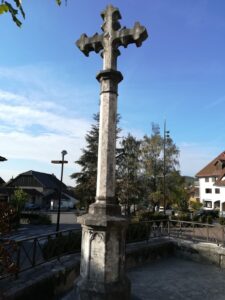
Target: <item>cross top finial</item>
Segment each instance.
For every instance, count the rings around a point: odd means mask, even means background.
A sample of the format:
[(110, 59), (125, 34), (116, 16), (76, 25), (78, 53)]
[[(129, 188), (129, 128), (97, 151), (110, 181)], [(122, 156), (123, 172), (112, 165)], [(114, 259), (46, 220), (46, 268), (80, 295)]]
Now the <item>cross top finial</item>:
[(76, 43), (79, 48), (87, 57), (92, 50), (98, 53), (102, 50), (103, 62), (103, 70), (110, 70), (108, 69), (117, 70), (117, 56), (120, 55), (120, 51), (117, 49), (121, 46), (124, 46), (126, 48), (128, 44), (135, 43), (137, 47), (140, 47), (142, 43), (148, 36), (147, 31), (145, 27), (141, 26), (137, 21), (132, 29), (128, 29), (124, 26), (121, 30), (121, 26), (119, 20), (121, 19), (121, 15), (118, 8), (108, 5), (105, 10), (101, 14), (104, 21), (102, 26), (103, 34), (100, 35), (96, 33), (91, 37), (87, 37), (87, 34), (82, 34), (80, 38)]
[[(117, 21), (121, 19), (121, 15), (118, 8), (111, 6), (113, 5), (108, 5), (104, 11), (102, 11), (101, 15), (104, 22), (101, 28), (104, 32), (107, 25), (112, 27), (111, 28), (115, 31), (116, 31), (121, 28), (121, 26), (119, 22)], [(112, 24), (107, 24), (110, 22)]]

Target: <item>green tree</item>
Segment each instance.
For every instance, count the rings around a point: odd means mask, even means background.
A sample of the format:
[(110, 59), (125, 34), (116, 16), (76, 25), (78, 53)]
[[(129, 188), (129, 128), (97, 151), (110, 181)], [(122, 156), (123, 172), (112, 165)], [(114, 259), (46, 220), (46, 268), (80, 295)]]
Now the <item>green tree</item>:
[(11, 198), (10, 203), (10, 204), (14, 207), (18, 217), (20, 216), (21, 211), (24, 207), (26, 202), (28, 199), (28, 194), (21, 189), (22, 188), (17, 188), (14, 192), (14, 193)]
[(91, 126), (91, 130), (86, 134), (85, 138), (87, 145), (85, 149), (82, 149), (82, 154), (80, 158), (75, 163), (79, 165), (81, 169), (80, 172), (76, 172), (71, 175), (71, 178), (76, 180), (75, 192), (78, 198), (81, 202), (81, 207), (84, 206), (87, 210), (89, 205), (95, 201), (96, 189), (97, 167), (98, 146), (99, 128), (99, 114), (95, 114), (93, 118), (94, 118), (95, 123)]
[(140, 200), (140, 194), (141, 196), (140, 189), (139, 181), (140, 161), (139, 162), (140, 154), (140, 142), (134, 137), (129, 133), (128, 136), (123, 139), (120, 144), (121, 148), (120, 153), (117, 157), (117, 195), (119, 202), (125, 206), (127, 214), (130, 215), (130, 209), (131, 205), (136, 205)]
[[(179, 154), (179, 150), (173, 141), (171, 137), (169, 137), (164, 140), (160, 133), (160, 128), (158, 124), (152, 123), (152, 132), (150, 137), (146, 135), (144, 137), (141, 144), (141, 158), (143, 179), (144, 183), (145, 189), (144, 193), (145, 197), (154, 209), (155, 206), (159, 207), (160, 203), (162, 203), (164, 190), (163, 188), (164, 168), (164, 141), (165, 143), (165, 179), (166, 192), (171, 188), (170, 183), (171, 182), (166, 179), (174, 173), (179, 165), (179, 161), (178, 158)], [(167, 197), (168, 199), (168, 192)]]
[[(80, 206), (85, 208), (87, 210), (90, 204), (94, 202), (95, 200), (96, 193), (97, 171), (98, 146), (99, 134), (99, 114), (95, 114), (93, 118), (94, 118), (95, 123), (91, 126), (91, 130), (87, 133), (85, 137), (86, 141), (86, 148), (82, 150), (82, 154), (80, 158), (75, 163), (80, 166), (80, 171), (72, 174), (71, 178), (76, 180), (76, 184), (75, 191), (77, 197), (80, 201)], [(120, 131), (120, 128), (117, 127), (117, 138)], [(117, 114), (117, 123), (118, 125), (120, 117)], [(116, 150), (118, 154), (119, 150)]]
[[(13, 20), (18, 27), (21, 27), (22, 23), (18, 18), (18, 15), (24, 19), (25, 19), (25, 12), (24, 12), (22, 4), (22, 0), (10, 0), (8, 1), (2, 0), (0, 6), (0, 14), (9, 13), (11, 16)], [(61, 5), (62, 0), (55, 0), (58, 5)], [(66, 0), (65, 1), (66, 3)]]
[(178, 210), (179, 210), (184, 212), (188, 210), (188, 199), (189, 197), (188, 192), (186, 188), (185, 177), (181, 176), (179, 171), (175, 170), (171, 172), (170, 172), (166, 178), (166, 203), (176, 206)]

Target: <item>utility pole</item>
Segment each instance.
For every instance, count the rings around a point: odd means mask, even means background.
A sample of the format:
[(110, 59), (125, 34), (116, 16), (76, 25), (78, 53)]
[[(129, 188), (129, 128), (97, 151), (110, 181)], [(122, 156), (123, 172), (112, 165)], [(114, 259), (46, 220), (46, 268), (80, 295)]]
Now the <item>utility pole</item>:
[(169, 131), (166, 130), (166, 120), (164, 120), (164, 129), (163, 146), (163, 199), (164, 213), (165, 216), (166, 212), (166, 181), (165, 183), (166, 177), (166, 142), (168, 137), (169, 139)]

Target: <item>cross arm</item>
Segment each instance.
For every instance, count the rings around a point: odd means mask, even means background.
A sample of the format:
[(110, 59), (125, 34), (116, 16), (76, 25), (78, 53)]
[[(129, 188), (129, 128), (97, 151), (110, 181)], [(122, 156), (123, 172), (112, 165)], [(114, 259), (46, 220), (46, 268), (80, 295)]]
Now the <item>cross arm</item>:
[(87, 37), (87, 35), (86, 34), (82, 34), (79, 40), (76, 41), (76, 44), (79, 49), (83, 52), (85, 56), (89, 56), (89, 54), (91, 51), (95, 51), (97, 53), (103, 49), (103, 35), (99, 35), (96, 33), (91, 37)]
[(125, 48), (129, 45), (127, 44), (135, 43), (137, 47), (140, 47), (141, 46), (143, 41), (147, 39), (148, 35), (146, 28), (143, 26), (141, 26), (139, 22), (136, 22), (133, 28), (132, 29), (128, 29), (125, 27), (120, 30), (116, 32), (116, 39), (115, 37), (114, 42), (117, 46), (124, 46)]

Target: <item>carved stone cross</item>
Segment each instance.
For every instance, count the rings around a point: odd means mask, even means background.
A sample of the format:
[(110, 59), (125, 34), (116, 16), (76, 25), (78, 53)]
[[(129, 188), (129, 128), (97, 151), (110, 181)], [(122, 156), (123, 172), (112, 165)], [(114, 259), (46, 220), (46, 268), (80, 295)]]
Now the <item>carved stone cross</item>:
[(130, 283), (125, 274), (125, 236), (127, 221), (121, 214), (121, 210), (115, 198), (115, 164), (116, 130), (118, 84), (123, 78), (122, 74), (117, 70), (117, 58), (120, 53), (118, 49), (120, 45), (126, 47), (133, 42), (139, 47), (148, 36), (145, 28), (136, 22), (132, 29), (121, 28), (119, 21), (121, 17), (119, 10), (110, 5), (101, 14), (104, 21), (102, 27), (103, 33), (88, 37), (84, 33), (76, 43), (80, 50), (87, 56), (92, 51), (98, 52), (102, 51), (103, 63), (103, 70), (96, 76), (101, 85), (100, 102), (99, 136), (98, 155), (96, 202), (89, 206), (89, 212), (77, 219), (82, 225), (82, 239), (80, 280), (77, 283), (78, 291), (80, 300), (90, 300), (94, 299), (99, 300), (126, 300), (130, 299)]
[(87, 57), (91, 51), (95, 51), (97, 53), (103, 50), (103, 70), (111, 69), (116, 70), (117, 68), (117, 56), (120, 55), (120, 51), (118, 49), (119, 46), (123, 46), (126, 48), (128, 44), (135, 43), (137, 47), (141, 46), (143, 41), (148, 37), (145, 27), (141, 26), (139, 22), (136, 22), (133, 29), (128, 29), (124, 26), (121, 30), (121, 26), (118, 20), (122, 18), (121, 17), (119, 10), (111, 5), (109, 5), (101, 14), (104, 21), (102, 26), (103, 34), (95, 34), (91, 37), (87, 37), (87, 34), (82, 34), (80, 38), (76, 43), (79, 48)]

